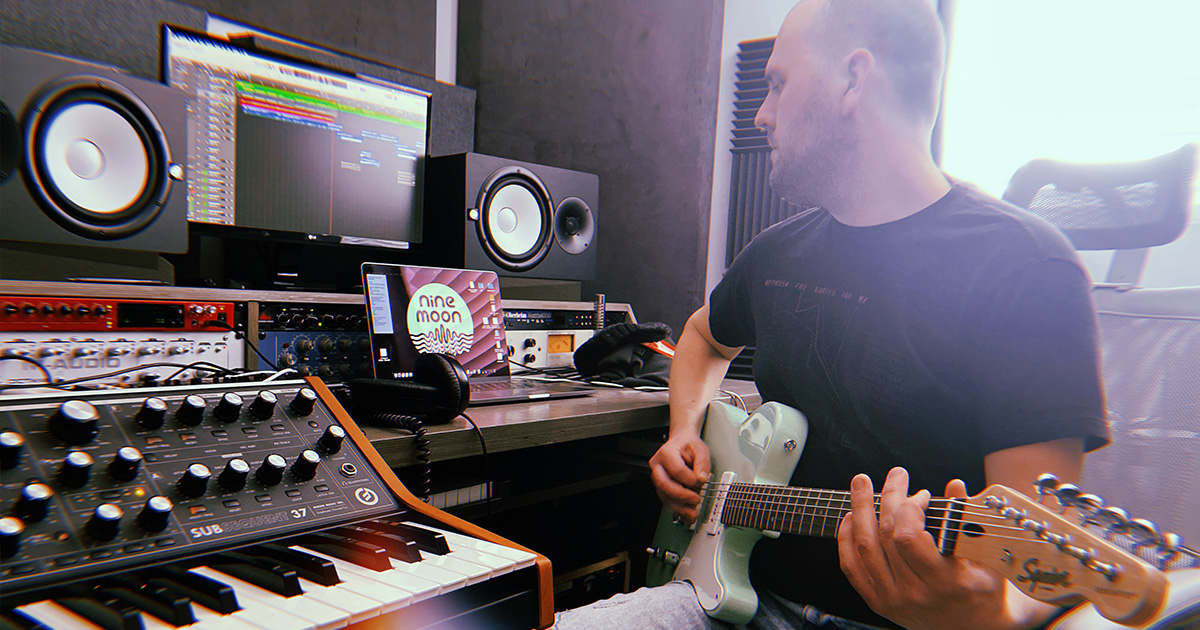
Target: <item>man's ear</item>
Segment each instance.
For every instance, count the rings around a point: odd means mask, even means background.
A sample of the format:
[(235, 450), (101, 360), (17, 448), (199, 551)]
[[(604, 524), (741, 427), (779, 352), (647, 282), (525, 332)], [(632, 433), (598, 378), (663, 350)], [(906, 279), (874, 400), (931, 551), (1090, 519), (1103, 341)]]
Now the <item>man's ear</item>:
[(865, 97), (867, 86), (873, 78), (875, 67), (875, 62), (872, 54), (868, 50), (859, 48), (855, 50), (845, 58), (843, 68), (845, 83), (845, 90), (842, 96), (840, 114), (849, 117), (855, 113)]

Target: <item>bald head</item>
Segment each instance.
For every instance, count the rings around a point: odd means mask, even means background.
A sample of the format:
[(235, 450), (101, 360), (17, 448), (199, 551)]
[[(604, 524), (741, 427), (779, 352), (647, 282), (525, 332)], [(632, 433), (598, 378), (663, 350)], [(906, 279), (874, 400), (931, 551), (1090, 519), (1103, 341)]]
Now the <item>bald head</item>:
[(788, 30), (788, 22), (792, 22), (793, 33), (804, 37), (809, 48), (823, 65), (839, 64), (853, 51), (859, 48), (869, 50), (896, 97), (897, 107), (913, 121), (932, 126), (938, 110), (945, 59), (945, 46), (943, 29), (932, 0), (802, 0), (793, 10), (780, 33), (782, 38)]

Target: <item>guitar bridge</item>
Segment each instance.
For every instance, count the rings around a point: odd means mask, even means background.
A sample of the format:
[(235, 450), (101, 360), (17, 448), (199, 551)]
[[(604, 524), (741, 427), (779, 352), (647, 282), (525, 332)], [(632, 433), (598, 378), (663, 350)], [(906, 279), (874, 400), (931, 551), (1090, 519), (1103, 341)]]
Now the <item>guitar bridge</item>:
[(721, 517), (729, 491), (736, 479), (736, 473), (732, 471), (726, 471), (722, 475), (714, 494), (712, 509), (705, 525), (706, 533), (713, 535), (719, 535), (723, 528), (723, 524), (721, 521)]

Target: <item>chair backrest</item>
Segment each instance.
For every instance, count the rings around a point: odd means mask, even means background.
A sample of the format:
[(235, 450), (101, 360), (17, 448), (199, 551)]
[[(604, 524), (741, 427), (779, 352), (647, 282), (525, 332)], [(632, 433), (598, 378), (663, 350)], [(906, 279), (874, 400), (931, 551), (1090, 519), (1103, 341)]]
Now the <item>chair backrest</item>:
[(1116, 249), (1108, 284), (1097, 284), (1093, 294), (1097, 307), (1105, 391), (1113, 443), (1089, 455), (1080, 487), (1129, 512), (1131, 517), (1151, 520), (1163, 531), (1181, 535), (1192, 549), (1200, 545), (1200, 287), (1150, 289), (1137, 287), (1148, 248), (1171, 243), (1188, 225), (1198, 145), (1189, 144), (1171, 153), (1148, 160), (1118, 164), (1077, 164), (1041, 159), (1025, 164), (1013, 177), (1003, 198), (1038, 215), (1060, 228), (1078, 249)]

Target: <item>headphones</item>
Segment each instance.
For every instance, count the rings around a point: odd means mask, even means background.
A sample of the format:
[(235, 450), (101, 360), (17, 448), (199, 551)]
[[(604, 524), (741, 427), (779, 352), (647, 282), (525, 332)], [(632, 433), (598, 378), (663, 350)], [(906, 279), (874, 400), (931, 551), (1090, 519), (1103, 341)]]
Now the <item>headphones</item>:
[(347, 382), (350, 392), (354, 409), (368, 419), (377, 414), (412, 416), (428, 423), (445, 423), (451, 421), (465, 410), (470, 399), (467, 374), (463, 367), (453, 357), (443, 354), (423, 353), (418, 356), (412, 380), (384, 379), (353, 379)]

